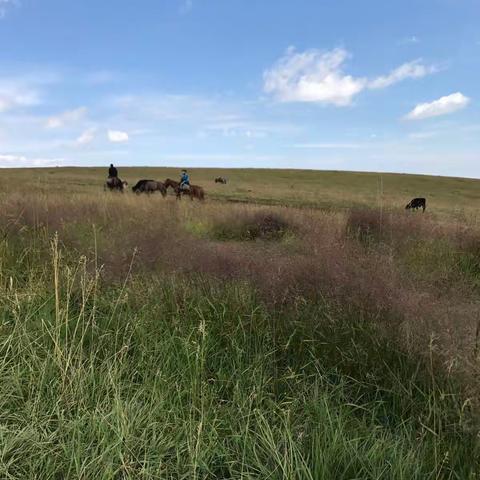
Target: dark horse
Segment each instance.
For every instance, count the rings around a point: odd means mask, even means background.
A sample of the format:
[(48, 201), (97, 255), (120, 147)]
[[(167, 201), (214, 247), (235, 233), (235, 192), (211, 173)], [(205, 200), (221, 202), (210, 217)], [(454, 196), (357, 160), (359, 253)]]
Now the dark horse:
[(123, 193), (124, 189), (128, 184), (126, 181), (122, 181), (117, 177), (112, 177), (108, 178), (104, 185), (104, 188), (105, 192), (108, 188), (111, 191), (119, 191)]
[(187, 190), (182, 190), (180, 187), (180, 183), (174, 180), (170, 179), (166, 179), (164, 184), (167, 189), (170, 187), (173, 189), (176, 195), (177, 199), (181, 199), (181, 195), (189, 195), (192, 201), (195, 198), (202, 201), (205, 199), (205, 195), (204, 190), (202, 187), (195, 185), (190, 185), (190, 188)]
[(165, 185), (161, 182), (153, 180), (144, 180), (146, 179), (138, 181), (132, 188), (132, 191), (138, 194), (145, 193), (149, 194), (154, 192), (159, 191), (164, 198), (166, 196), (167, 192)]

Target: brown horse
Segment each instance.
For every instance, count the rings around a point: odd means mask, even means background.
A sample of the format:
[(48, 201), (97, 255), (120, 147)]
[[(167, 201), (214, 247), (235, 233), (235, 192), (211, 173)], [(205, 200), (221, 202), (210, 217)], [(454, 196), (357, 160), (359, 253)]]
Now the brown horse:
[(158, 190), (164, 198), (167, 193), (165, 185), (161, 182), (153, 180), (144, 180), (137, 181), (137, 184), (132, 187), (132, 191), (138, 194), (143, 193), (151, 194)]
[(167, 189), (170, 187), (173, 189), (176, 195), (177, 199), (180, 199), (182, 195), (189, 195), (192, 201), (195, 198), (202, 201), (205, 199), (205, 195), (204, 190), (202, 187), (195, 185), (190, 185), (190, 188), (187, 190), (182, 190), (180, 187), (180, 183), (174, 180), (170, 179), (166, 179), (164, 184)]
[(104, 190), (105, 192), (108, 188), (110, 191), (119, 191), (123, 193), (125, 187), (128, 186), (128, 182), (124, 181), (122, 181), (117, 177), (111, 177), (109, 178), (108, 178), (104, 185)]

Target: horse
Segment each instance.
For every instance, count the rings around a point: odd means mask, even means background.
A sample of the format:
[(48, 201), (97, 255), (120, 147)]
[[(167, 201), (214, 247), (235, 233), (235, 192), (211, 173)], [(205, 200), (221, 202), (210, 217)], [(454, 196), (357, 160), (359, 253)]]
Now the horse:
[(148, 180), (144, 179), (139, 181), (132, 187), (132, 191), (138, 194), (145, 193), (149, 194), (154, 192), (159, 191), (164, 198), (166, 196), (167, 192), (165, 185), (161, 182), (153, 180)]
[(123, 193), (125, 187), (128, 186), (128, 182), (124, 181), (121, 181), (118, 177), (112, 177), (108, 178), (104, 185), (104, 191), (108, 190), (107, 189), (107, 188), (111, 191), (119, 191)]
[(205, 200), (205, 193), (203, 188), (199, 186), (195, 185), (190, 185), (188, 190), (184, 190), (180, 188), (180, 183), (169, 178), (165, 180), (164, 184), (167, 189), (170, 187), (172, 188), (176, 195), (177, 199), (180, 199), (182, 194), (185, 195), (189, 195), (191, 200), (195, 198), (201, 201)]
[(215, 179), (215, 183), (227, 184), (225, 183), (227, 183), (227, 179), (224, 177), (216, 177)]

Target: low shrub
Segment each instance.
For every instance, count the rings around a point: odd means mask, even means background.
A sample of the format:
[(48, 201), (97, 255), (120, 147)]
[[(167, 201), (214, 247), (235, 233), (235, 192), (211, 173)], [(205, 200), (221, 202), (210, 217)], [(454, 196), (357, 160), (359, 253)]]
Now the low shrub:
[(291, 233), (294, 229), (292, 225), (281, 215), (275, 212), (261, 212), (248, 212), (238, 215), (234, 218), (223, 219), (214, 223), (212, 230), (213, 237), (218, 240), (233, 240), (244, 241), (261, 239), (264, 240), (281, 240), (287, 233)]
[(346, 233), (347, 237), (354, 238), (365, 244), (382, 243), (389, 245), (398, 249), (415, 241), (419, 238), (439, 238), (445, 235), (442, 229), (424, 216), (401, 211), (385, 211), (377, 209), (352, 209), (349, 213), (346, 222)]

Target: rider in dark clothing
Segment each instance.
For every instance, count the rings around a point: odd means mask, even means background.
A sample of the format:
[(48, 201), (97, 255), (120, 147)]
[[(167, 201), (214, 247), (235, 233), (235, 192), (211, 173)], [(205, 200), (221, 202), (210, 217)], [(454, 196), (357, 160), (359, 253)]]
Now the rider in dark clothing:
[(108, 173), (108, 177), (111, 178), (116, 178), (118, 177), (118, 173), (117, 169), (112, 165), (114, 164), (110, 164), (109, 170)]

